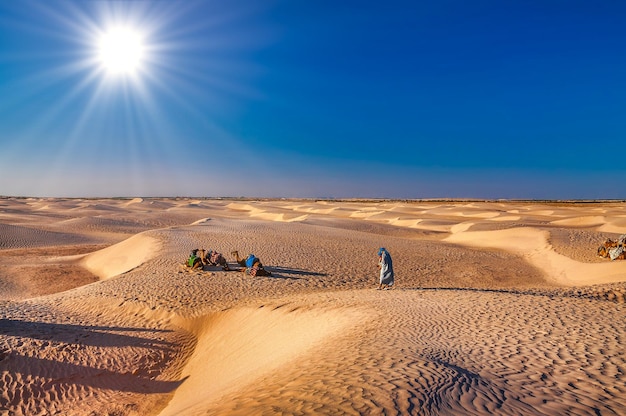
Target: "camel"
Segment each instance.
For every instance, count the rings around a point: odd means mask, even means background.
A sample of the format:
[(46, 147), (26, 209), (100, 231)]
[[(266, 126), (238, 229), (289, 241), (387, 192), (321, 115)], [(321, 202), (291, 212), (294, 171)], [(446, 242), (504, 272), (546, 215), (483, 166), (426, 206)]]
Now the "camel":
[[(230, 253), (235, 257), (237, 263), (242, 267), (242, 272), (251, 276), (272, 276), (271, 272), (267, 271), (263, 266), (260, 260), (255, 255), (251, 254), (246, 258), (240, 258), (237, 250), (235, 250)], [(252, 264), (248, 268), (248, 260), (250, 260)]]
[(204, 264), (203, 263), (202, 258), (198, 256), (199, 249), (195, 249), (193, 250), (192, 250), (188, 259), (185, 265), (193, 269), (202, 269)]
[(246, 259), (244, 258), (240, 258), (237, 250), (233, 250), (235, 251), (231, 251), (231, 255), (235, 257), (235, 261), (241, 266), (245, 268), (246, 266)]
[(598, 248), (597, 252), (598, 256), (605, 258), (609, 258), (612, 260), (626, 260), (626, 235), (622, 235), (618, 241), (614, 241), (609, 238), (600, 246)]
[(201, 249), (199, 252), (202, 263), (205, 265), (217, 266), (217, 265), (221, 266), (224, 271), (229, 271), (230, 269), (226, 260), (224, 256), (220, 253), (216, 251), (210, 250)]

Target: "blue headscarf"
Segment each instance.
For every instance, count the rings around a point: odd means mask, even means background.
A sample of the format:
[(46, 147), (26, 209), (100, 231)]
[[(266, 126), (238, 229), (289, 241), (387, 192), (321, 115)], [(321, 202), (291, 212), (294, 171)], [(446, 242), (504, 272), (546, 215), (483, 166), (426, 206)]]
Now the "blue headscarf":
[(381, 247), (380, 249), (379, 247), (378, 256), (381, 256), (383, 252), (386, 252), (386, 249), (383, 247)]

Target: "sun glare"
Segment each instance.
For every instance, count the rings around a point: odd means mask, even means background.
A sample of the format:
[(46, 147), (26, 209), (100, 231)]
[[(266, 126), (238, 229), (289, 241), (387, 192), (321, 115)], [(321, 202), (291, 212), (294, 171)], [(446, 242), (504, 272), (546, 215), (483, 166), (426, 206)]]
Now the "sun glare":
[(144, 46), (142, 37), (137, 31), (129, 28), (116, 27), (109, 30), (100, 36), (98, 47), (98, 56), (101, 64), (110, 74), (133, 74), (139, 69), (144, 55)]

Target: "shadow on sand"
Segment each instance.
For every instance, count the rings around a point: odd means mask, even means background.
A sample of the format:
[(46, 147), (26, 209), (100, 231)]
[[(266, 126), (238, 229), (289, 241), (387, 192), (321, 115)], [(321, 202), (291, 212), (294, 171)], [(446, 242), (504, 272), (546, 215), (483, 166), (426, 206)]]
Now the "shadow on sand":
[[(57, 386), (62, 391), (67, 390), (68, 386), (81, 386), (99, 389), (103, 389), (134, 393), (170, 393), (180, 386), (187, 378), (173, 381), (157, 380), (147, 374), (140, 372), (117, 372), (106, 369), (66, 362), (35, 357), (25, 356), (15, 352), (10, 352), (0, 363), (0, 369), (4, 370), (6, 379), (20, 380), (30, 378), (34, 380), (28, 384), (27, 389), (34, 394), (52, 390)], [(16, 399), (21, 400), (17, 394)]]
[(132, 333), (163, 333), (172, 332), (172, 330), (167, 330), (148, 328), (140, 328), (109, 326), (93, 326), (25, 321), (12, 319), (0, 319), (0, 336), (14, 336), (45, 340), (53, 342), (77, 344), (86, 346), (109, 347), (133, 346), (153, 349), (166, 350), (171, 344), (170, 342), (134, 335)]
[(290, 268), (286, 268), (271, 266), (266, 266), (267, 270), (271, 272), (273, 276), (267, 276), (270, 278), (274, 277), (277, 278), (296, 280), (302, 279), (302, 277), (296, 277), (292, 275), (301, 276), (327, 276), (327, 274), (315, 272), (307, 270)]
[[(39, 356), (23, 355), (18, 349), (12, 349), (5, 344), (0, 350), (0, 373), (4, 373), (5, 381), (32, 379), (25, 388), (31, 393), (40, 393), (57, 385), (64, 389), (71, 385), (139, 393), (169, 393), (176, 389), (184, 380), (169, 381), (155, 379), (160, 373), (159, 368), (164, 368), (176, 354), (176, 346), (170, 342), (155, 337), (149, 338), (149, 334), (173, 332), (169, 330), (130, 327), (77, 325), (24, 321), (12, 319), (0, 319), (0, 341), (6, 337), (28, 338), (39, 340), (43, 347)], [(111, 371), (110, 363), (116, 361), (116, 351), (127, 347), (146, 349), (139, 353), (137, 366), (124, 371)], [(92, 359), (88, 359), (89, 365), (78, 363), (76, 357), (81, 355), (85, 358), (93, 355)], [(112, 350), (111, 357), (106, 357), (108, 347)]]

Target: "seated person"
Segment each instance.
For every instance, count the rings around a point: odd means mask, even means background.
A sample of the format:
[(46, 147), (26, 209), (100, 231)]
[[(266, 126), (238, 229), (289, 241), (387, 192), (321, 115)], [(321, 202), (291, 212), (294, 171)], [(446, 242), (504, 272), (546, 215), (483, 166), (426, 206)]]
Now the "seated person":
[(188, 259), (185, 265), (194, 269), (199, 268), (201, 269), (203, 267), (203, 263), (202, 259), (198, 254), (199, 249), (193, 249), (190, 254)]

